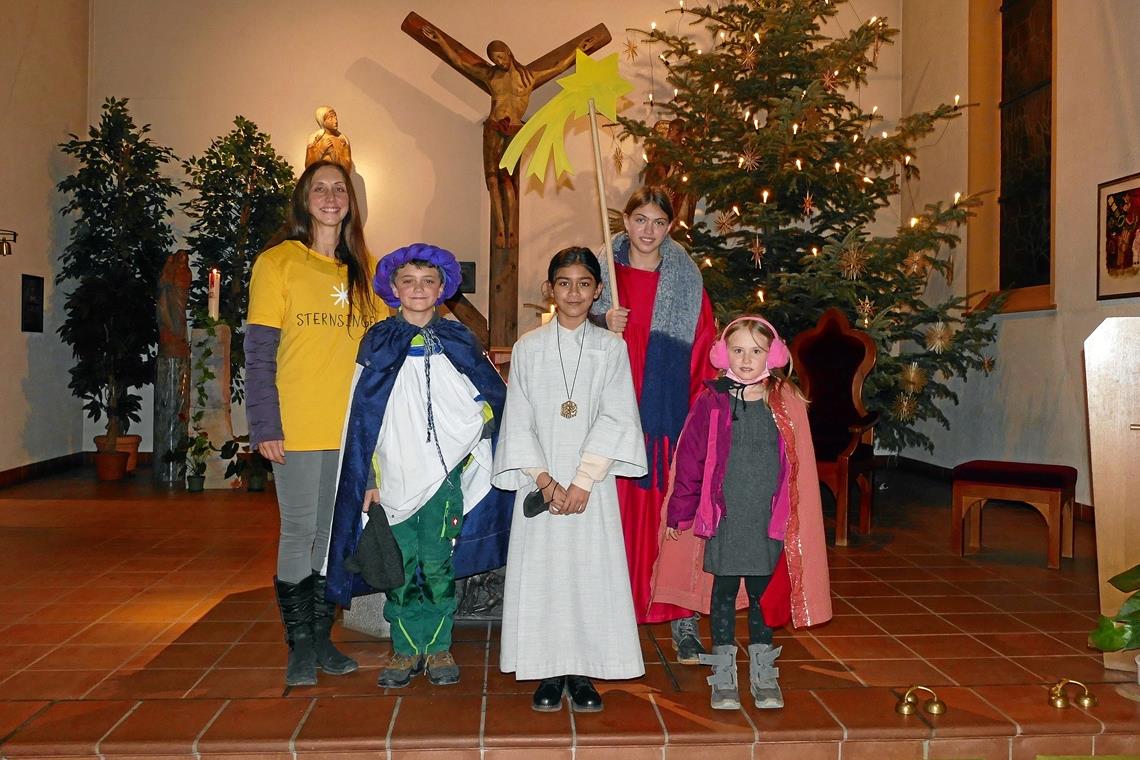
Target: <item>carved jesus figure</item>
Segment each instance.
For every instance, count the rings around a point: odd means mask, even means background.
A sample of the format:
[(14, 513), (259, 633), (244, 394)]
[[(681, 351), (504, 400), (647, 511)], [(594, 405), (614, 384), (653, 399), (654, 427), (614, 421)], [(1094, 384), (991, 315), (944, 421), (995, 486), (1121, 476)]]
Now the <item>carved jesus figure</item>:
[(533, 90), (568, 69), (574, 62), (577, 48), (589, 53), (600, 48), (612, 39), (603, 24), (599, 25), (528, 64), (519, 63), (506, 43), (496, 39), (487, 45), (487, 62), (414, 13), (410, 13), (403, 25), (404, 30), (441, 57), (465, 76), (491, 95), (491, 109), (483, 128), (483, 161), (486, 184), (490, 194), (494, 225), (500, 233), (495, 243), (500, 246), (514, 245), (518, 242), (510, 238), (518, 233), (511, 223), (511, 210), (517, 209), (517, 185), (510, 172), (499, 169), (498, 165), (510, 140), (520, 130)]

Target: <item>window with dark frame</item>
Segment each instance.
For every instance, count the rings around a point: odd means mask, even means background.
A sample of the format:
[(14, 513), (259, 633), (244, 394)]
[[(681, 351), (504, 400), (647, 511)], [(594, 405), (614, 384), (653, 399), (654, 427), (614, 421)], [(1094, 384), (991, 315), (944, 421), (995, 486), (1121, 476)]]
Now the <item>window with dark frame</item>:
[(1003, 290), (1049, 284), (1051, 279), (1050, 224), (1051, 185), (1052, 29), (1052, 0), (1004, 0), (1001, 7), (1002, 37), (1000, 127), (1001, 135), (1000, 198), (1000, 286)]

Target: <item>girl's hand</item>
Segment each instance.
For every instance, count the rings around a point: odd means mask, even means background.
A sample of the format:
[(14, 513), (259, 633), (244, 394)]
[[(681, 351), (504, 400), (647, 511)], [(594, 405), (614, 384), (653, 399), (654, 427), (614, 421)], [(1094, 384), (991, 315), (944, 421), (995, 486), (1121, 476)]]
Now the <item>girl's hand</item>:
[(553, 484), (553, 493), (550, 499), (550, 505), (549, 510), (551, 514), (565, 514), (565, 504), (567, 493), (566, 489), (555, 481)]
[(612, 308), (607, 311), (605, 316), (608, 329), (614, 332), (620, 333), (625, 330), (628, 322), (628, 317), (630, 310), (626, 308)]
[(573, 484), (565, 491), (565, 499), (561, 511), (564, 514), (578, 514), (584, 512), (589, 496), (589, 492)]
[(365, 491), (363, 499), (362, 512), (367, 513), (371, 505), (379, 503), (379, 489), (370, 489)]
[(677, 541), (681, 532), (681, 531), (676, 528), (667, 527), (665, 532), (667, 539)]
[(272, 462), (283, 465), (285, 463), (284, 444), (284, 440), (274, 440), (270, 441), (263, 441), (256, 446), (259, 454), (266, 459)]

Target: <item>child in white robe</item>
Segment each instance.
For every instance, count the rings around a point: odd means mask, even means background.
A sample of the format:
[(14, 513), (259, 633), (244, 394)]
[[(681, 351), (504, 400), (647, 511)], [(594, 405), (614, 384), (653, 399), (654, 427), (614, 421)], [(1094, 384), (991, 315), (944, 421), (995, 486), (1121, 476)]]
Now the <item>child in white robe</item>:
[(520, 680), (540, 679), (532, 704), (537, 711), (558, 711), (566, 693), (575, 711), (596, 712), (604, 705), (590, 678), (627, 679), (645, 674), (635, 618), (614, 476), (639, 477), (646, 473), (645, 449), (627, 352), (620, 337), (591, 323), (586, 316), (602, 285), (597, 257), (584, 247), (561, 250), (551, 261), (543, 291), (557, 305), (557, 318), (523, 336), (513, 347), (505, 408), (491, 482), (501, 489), (516, 490), (505, 582), (500, 668)]

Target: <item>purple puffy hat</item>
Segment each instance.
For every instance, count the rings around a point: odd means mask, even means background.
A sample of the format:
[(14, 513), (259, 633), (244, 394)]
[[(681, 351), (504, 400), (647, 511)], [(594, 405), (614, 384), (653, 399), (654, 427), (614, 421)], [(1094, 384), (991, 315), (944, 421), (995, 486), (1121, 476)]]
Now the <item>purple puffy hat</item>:
[(391, 282), (393, 276), (400, 267), (414, 260), (423, 261), (438, 268), (443, 273), (443, 290), (435, 305), (443, 303), (457, 292), (461, 279), (460, 267), (454, 255), (450, 251), (425, 243), (415, 243), (393, 251), (383, 257), (378, 264), (373, 280), (373, 289), (387, 305), (394, 308), (400, 306), (400, 300), (393, 290)]

